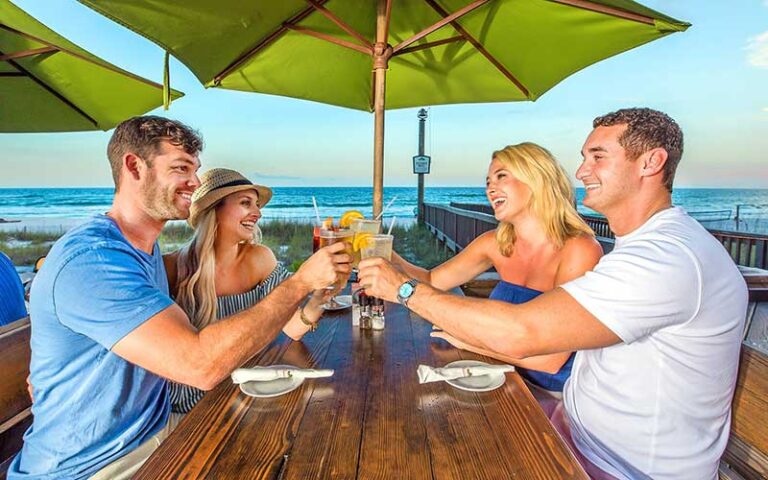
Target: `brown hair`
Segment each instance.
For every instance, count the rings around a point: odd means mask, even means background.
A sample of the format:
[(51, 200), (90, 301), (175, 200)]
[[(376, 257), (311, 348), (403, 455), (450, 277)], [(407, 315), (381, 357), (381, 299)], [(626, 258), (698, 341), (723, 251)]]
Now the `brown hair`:
[(655, 148), (663, 148), (668, 154), (663, 173), (663, 182), (668, 191), (672, 192), (673, 182), (676, 170), (683, 153), (683, 134), (678, 124), (665, 113), (648, 108), (626, 108), (593, 119), (593, 128), (626, 124), (627, 128), (618, 140), (620, 145), (624, 147), (630, 160), (634, 160), (644, 153)]
[(116, 189), (119, 189), (120, 172), (122, 165), (122, 157), (129, 152), (134, 153), (140, 157), (151, 167), (153, 157), (157, 155), (160, 143), (166, 140), (175, 146), (180, 147), (188, 154), (197, 155), (203, 148), (203, 140), (198, 132), (178, 121), (156, 116), (138, 116), (127, 120), (119, 124), (114, 131), (107, 148), (107, 155), (109, 159)]

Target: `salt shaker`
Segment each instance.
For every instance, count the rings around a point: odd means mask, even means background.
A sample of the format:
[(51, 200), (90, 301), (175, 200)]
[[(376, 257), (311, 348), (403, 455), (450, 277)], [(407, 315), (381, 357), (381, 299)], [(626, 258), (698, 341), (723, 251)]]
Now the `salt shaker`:
[(372, 306), (371, 302), (372, 298), (367, 295), (364, 291), (361, 291), (359, 295), (360, 305), (360, 316), (359, 325), (360, 329), (368, 330), (372, 328)]
[(385, 326), (384, 303), (383, 299), (376, 298), (372, 298), (371, 319), (371, 328), (374, 330), (383, 330)]
[(352, 326), (357, 326), (359, 327), (361, 315), (361, 302), (360, 298), (361, 294), (364, 294), (364, 289), (361, 288), (354, 291), (352, 295)]

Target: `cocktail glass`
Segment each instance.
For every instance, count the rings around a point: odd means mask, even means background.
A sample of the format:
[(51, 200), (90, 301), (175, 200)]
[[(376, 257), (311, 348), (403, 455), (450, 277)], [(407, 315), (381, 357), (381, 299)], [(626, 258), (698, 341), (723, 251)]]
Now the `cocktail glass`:
[[(381, 219), (356, 219), (351, 222), (350, 229), (355, 233), (355, 238), (359, 238), (363, 234), (369, 234), (374, 235), (379, 234), (381, 227)], [(353, 249), (353, 271), (357, 272), (357, 268), (361, 259), (360, 249)]]
[[(364, 259), (374, 257), (382, 257), (390, 262), (393, 248), (393, 235), (387, 234), (376, 234), (366, 237), (364, 241), (359, 242), (361, 258)], [(380, 330), (384, 329), (385, 320), (384, 315), (384, 301), (378, 298), (372, 298), (372, 305), (371, 328), (375, 330)]]
[[(351, 257), (353, 257), (352, 240), (355, 233), (348, 229), (333, 230), (329, 229), (321, 229), (319, 235), (319, 242), (318, 247), (321, 248), (340, 242), (344, 242), (345, 246), (345, 252)], [(348, 278), (342, 278), (332, 285), (325, 288), (328, 290), (340, 292), (347, 282)], [(334, 295), (329, 301), (328, 306), (332, 308), (338, 306)]]
[(393, 235), (387, 234), (375, 234), (366, 238), (366, 240), (360, 248), (360, 254), (362, 259), (373, 257), (381, 257), (389, 261), (391, 260), (393, 241)]
[(312, 252), (315, 253), (319, 250), (320, 246), (320, 233), (322, 229), (322, 225), (319, 223), (315, 223), (317, 224), (313, 224), (313, 235)]

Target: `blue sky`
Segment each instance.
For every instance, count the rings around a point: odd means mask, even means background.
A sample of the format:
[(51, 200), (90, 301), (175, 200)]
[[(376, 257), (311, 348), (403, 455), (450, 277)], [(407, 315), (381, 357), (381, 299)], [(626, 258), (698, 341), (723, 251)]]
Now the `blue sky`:
[[(643, 0), (643, 4), (694, 25), (685, 33), (675, 34), (587, 68), (570, 77), (535, 102), (431, 107), (426, 150), (432, 157), (432, 172), (426, 179), (427, 186), (482, 186), (491, 152), (513, 142), (534, 141), (552, 150), (572, 176), (578, 166), (580, 149), (595, 116), (626, 106), (649, 106), (667, 112), (680, 123), (686, 136), (686, 150), (675, 181), (678, 187), (768, 187), (768, 0)], [(202, 156), (203, 170), (214, 166), (238, 169), (255, 180), (274, 186), (371, 185), (373, 120), (372, 114), (287, 98), (214, 89), (205, 90), (182, 64), (171, 60), (172, 85), (187, 95), (173, 104), (169, 112), (153, 112), (182, 120), (201, 131), (207, 144)], [(0, 187), (51, 186), (112, 186), (105, 151), (110, 132), (42, 134), (0, 134), (0, 154), (3, 166)], [(156, 81), (162, 80), (163, 53), (159, 48), (72, 0), (13, 0), (17, 5), (75, 43), (121, 67)], [(417, 108), (386, 112), (385, 186), (415, 185), (415, 176), (411, 174), (411, 158), (417, 151)]]

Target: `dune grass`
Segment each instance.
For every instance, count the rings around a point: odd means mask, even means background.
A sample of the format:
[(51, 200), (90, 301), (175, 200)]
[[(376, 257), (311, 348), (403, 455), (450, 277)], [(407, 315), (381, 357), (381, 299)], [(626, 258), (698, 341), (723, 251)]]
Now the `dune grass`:
[[(291, 271), (295, 271), (312, 252), (312, 227), (311, 223), (287, 220), (270, 220), (260, 224), (262, 231), (262, 243), (272, 249), (278, 259)], [(431, 268), (452, 257), (453, 253), (442, 247), (427, 229), (415, 225), (404, 227), (396, 226), (393, 231), (395, 238), (394, 249), (412, 263), (427, 268)], [(37, 258), (47, 254), (51, 246), (64, 232), (39, 232), (23, 229), (15, 231), (0, 231), (0, 251), (6, 253), (17, 266), (33, 265)], [(174, 222), (164, 228), (159, 239), (161, 250), (165, 253), (178, 249), (192, 237), (192, 230), (186, 223)]]
[(25, 228), (23, 229), (8, 231), (0, 231), (0, 250), (8, 256), (16, 266), (32, 266), (38, 258), (47, 254), (53, 244), (64, 232), (64, 230), (53, 232), (45, 232), (31, 231)]

